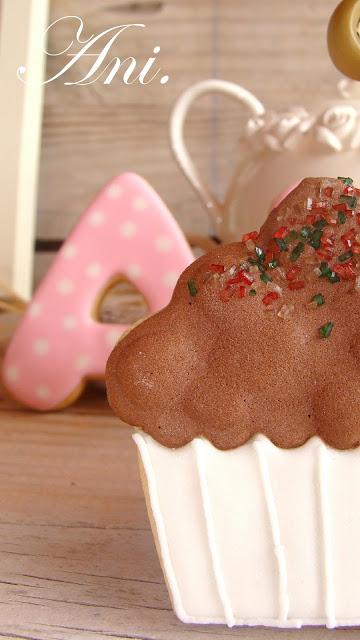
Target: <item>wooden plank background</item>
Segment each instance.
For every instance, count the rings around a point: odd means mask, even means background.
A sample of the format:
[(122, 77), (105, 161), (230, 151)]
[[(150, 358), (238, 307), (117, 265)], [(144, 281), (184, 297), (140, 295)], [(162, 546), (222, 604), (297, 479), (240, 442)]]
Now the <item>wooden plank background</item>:
[[(329, 60), (326, 48), (326, 24), (337, 0), (304, 0), (300, 3), (287, 0), (123, 0), (51, 0), (51, 20), (66, 15), (77, 15), (83, 17), (87, 36), (116, 24), (143, 22), (148, 26), (142, 32), (129, 35), (113, 51), (113, 55), (133, 55), (143, 64), (156, 44), (160, 45), (159, 65), (171, 77), (167, 85), (127, 86), (115, 79), (109, 87), (100, 82), (87, 86), (64, 86), (61, 78), (47, 86), (45, 95), (37, 228), (38, 248), (35, 267), (36, 283), (47, 268), (54, 249), (69, 232), (81, 213), (104, 183), (113, 175), (128, 169), (142, 174), (158, 191), (186, 231), (208, 233), (209, 227), (204, 209), (174, 161), (168, 143), (168, 120), (170, 111), (179, 93), (194, 82), (211, 77), (219, 77), (240, 83), (252, 91), (272, 110), (298, 104), (310, 107), (313, 103), (334, 98), (338, 75)], [(221, 194), (233, 170), (239, 137), (246, 118), (237, 105), (222, 98), (204, 97), (192, 109), (187, 129), (187, 139), (196, 161), (217, 192)], [(49, 51), (62, 51), (74, 34), (74, 25), (69, 22), (60, 25), (50, 33)], [(48, 75), (59, 63), (55, 58), (48, 58)], [(71, 71), (69, 77), (78, 80), (79, 72)], [(80, 67), (83, 71), (88, 67), (81, 61)]]

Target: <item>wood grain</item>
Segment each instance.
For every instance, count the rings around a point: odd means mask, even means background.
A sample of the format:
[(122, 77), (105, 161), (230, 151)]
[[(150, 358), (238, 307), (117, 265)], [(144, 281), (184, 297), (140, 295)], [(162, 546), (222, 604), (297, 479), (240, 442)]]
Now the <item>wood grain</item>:
[[(112, 25), (139, 21), (148, 25), (143, 33), (132, 35), (113, 51), (120, 56), (130, 53), (143, 63), (156, 43), (160, 45), (159, 65), (171, 76), (167, 85), (126, 86), (116, 79), (107, 88), (99, 82), (85, 87), (67, 87), (60, 80), (47, 85), (45, 96), (37, 236), (43, 239), (61, 239), (67, 235), (83, 210), (106, 180), (125, 169), (141, 173), (158, 191), (186, 231), (205, 234), (210, 229), (202, 205), (175, 163), (168, 146), (168, 120), (171, 107), (182, 90), (196, 81), (214, 76), (241, 83), (256, 94), (269, 109), (279, 109), (295, 104), (307, 106), (334, 98), (338, 75), (329, 60), (326, 48), (326, 24), (337, 0), (305, 0), (301, 4), (282, 0), (241, 0), (198, 0), (194, 3), (190, 0), (100, 0), (94, 4), (83, 0), (51, 0), (51, 19), (66, 15), (79, 15), (83, 17), (88, 36)], [(186, 132), (190, 149), (196, 162), (217, 193), (223, 193), (233, 171), (238, 152), (238, 141), (247, 116), (241, 108), (225, 99), (205, 97), (192, 107)], [(51, 51), (60, 51), (74, 35), (74, 25), (67, 21), (51, 33), (49, 47)], [(49, 254), (38, 254), (35, 266), (37, 283), (45, 271)], [(48, 75), (58, 68), (58, 58), (49, 58)], [(70, 70), (70, 80), (78, 79), (80, 71)], [(81, 61), (80, 68), (84, 72), (87, 64)]]
[[(133, 55), (143, 65), (155, 45), (162, 46), (158, 64), (171, 77), (167, 85), (126, 86), (116, 78), (110, 86), (105, 86), (100, 82), (87, 86), (64, 86), (60, 79), (46, 86), (45, 96), (37, 229), (37, 237), (43, 239), (61, 239), (67, 235), (85, 208), (108, 179), (124, 171), (134, 171), (146, 178), (159, 193), (185, 229), (203, 233), (208, 231), (207, 218), (199, 201), (173, 160), (168, 143), (168, 124), (169, 114), (176, 97), (189, 84), (213, 74), (212, 40), (213, 0), (200, 0), (196, 3), (186, 0), (168, 0), (161, 2), (142, 0), (138, 2), (102, 0), (96, 3), (89, 3), (84, 0), (54, 0), (51, 5), (51, 20), (66, 15), (79, 15), (83, 18), (88, 36), (116, 24), (143, 22), (147, 28), (120, 42), (112, 51), (113, 55)], [(187, 131), (192, 150), (203, 171), (208, 174), (211, 158), (211, 98), (205, 98), (194, 110)], [(67, 21), (52, 32), (48, 46), (50, 51), (61, 51), (74, 36), (74, 22)], [(49, 58), (47, 78), (60, 66), (58, 58)], [(44, 272), (44, 262), (40, 254), (36, 266), (36, 283)], [(80, 78), (80, 70), (71, 69), (68, 80)], [(84, 73), (85, 62), (79, 65)]]
[[(0, 637), (34, 640), (103, 640), (107, 638), (154, 640), (189, 640), (235, 638), (243, 640), (274, 640), (280, 637), (286, 640), (351, 640), (359, 637), (359, 630), (344, 630), (304, 629), (300, 631), (279, 631), (267, 629), (228, 629), (224, 627), (184, 625), (173, 614), (153, 542), (139, 479), (135, 447), (131, 440), (131, 430), (112, 416), (106, 402), (104, 391), (100, 386), (91, 386), (76, 404), (59, 413), (40, 414), (20, 408), (0, 390), (0, 455), (1, 459), (0, 530)], [(17, 320), (5, 314), (0, 314), (1, 353)]]

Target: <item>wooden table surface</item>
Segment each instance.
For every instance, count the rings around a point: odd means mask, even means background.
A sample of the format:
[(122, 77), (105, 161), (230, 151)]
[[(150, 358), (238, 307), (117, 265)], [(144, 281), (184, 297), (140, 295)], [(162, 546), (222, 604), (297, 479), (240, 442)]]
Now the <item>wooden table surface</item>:
[[(224, 627), (184, 625), (178, 621), (172, 611), (151, 534), (138, 474), (135, 448), (131, 440), (131, 430), (113, 417), (108, 409), (103, 389), (93, 387), (73, 406), (59, 413), (40, 414), (22, 409), (0, 392), (0, 637), (34, 640), (64, 640), (118, 638), (189, 640), (233, 638), (274, 640), (278, 638), (325, 639), (335, 636), (336, 640), (359, 638), (359, 630), (328, 631), (323, 629), (292, 631), (280, 631), (265, 629), (228, 629)], [(4, 344), (11, 332), (11, 323), (4, 314), (0, 319), (0, 335)]]

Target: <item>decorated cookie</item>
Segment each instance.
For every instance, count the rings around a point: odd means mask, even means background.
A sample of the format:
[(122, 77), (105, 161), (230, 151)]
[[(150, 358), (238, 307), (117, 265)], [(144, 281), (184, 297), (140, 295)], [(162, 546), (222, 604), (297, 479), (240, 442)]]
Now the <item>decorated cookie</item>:
[(55, 409), (67, 405), (79, 395), (87, 379), (104, 379), (107, 356), (127, 326), (104, 324), (97, 321), (99, 307), (105, 291), (124, 276), (133, 283), (146, 299), (151, 314), (169, 303), (175, 282), (180, 273), (193, 259), (192, 253), (178, 225), (160, 198), (145, 181), (135, 174), (123, 174), (110, 182), (86, 211), (60, 251), (38, 289), (8, 348), (3, 365), (3, 380), (10, 393), (24, 404), (39, 410)]
[(270, 214), (260, 230), (247, 233), (240, 242), (222, 246), (197, 260), (184, 271), (166, 308), (134, 329), (116, 346), (109, 359), (106, 378), (109, 402), (118, 417), (138, 428), (134, 438), (140, 452), (142, 477), (160, 557), (176, 613), (185, 622), (241, 624), (299, 627), (304, 624), (351, 625), (360, 624), (360, 554), (357, 550), (360, 531), (359, 488), (360, 484), (360, 328), (360, 192), (348, 177), (304, 179)]

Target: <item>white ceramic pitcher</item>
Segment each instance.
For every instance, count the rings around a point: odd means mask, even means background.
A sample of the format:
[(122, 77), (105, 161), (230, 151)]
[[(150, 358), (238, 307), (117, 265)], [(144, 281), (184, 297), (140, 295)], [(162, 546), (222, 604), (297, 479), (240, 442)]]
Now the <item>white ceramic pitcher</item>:
[[(337, 86), (337, 98), (327, 104), (322, 104), (312, 113), (302, 107), (293, 107), (283, 112), (267, 111), (262, 103), (249, 91), (237, 84), (216, 79), (210, 79), (191, 86), (177, 100), (170, 119), (170, 133), (172, 149), (178, 162), (207, 209), (215, 234), (223, 241), (239, 240), (243, 233), (257, 228), (261, 225), (274, 202), (295, 183), (307, 176), (350, 176), (360, 185), (360, 96), (359, 83), (342, 79)], [(250, 117), (239, 141), (239, 157), (235, 171), (223, 202), (219, 201), (201, 175), (192, 161), (184, 142), (184, 124), (189, 109), (194, 100), (205, 93), (224, 93), (249, 108)]]

